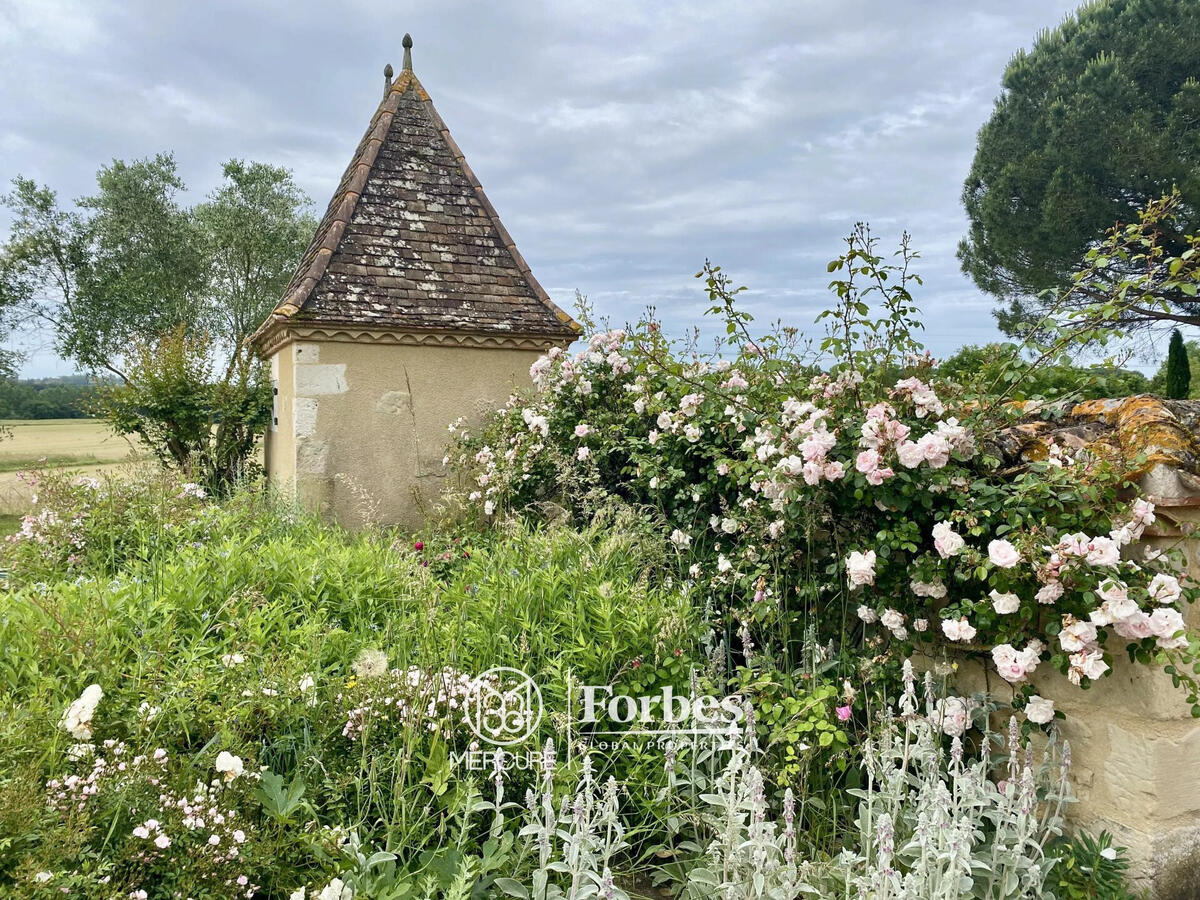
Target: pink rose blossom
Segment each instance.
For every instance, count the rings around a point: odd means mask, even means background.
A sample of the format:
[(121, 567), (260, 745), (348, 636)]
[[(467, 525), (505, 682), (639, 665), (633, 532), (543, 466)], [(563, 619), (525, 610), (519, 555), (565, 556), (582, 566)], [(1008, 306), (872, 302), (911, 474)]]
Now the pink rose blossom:
[(858, 471), (864, 474), (870, 474), (876, 471), (879, 467), (880, 459), (879, 454), (876, 450), (868, 449), (859, 453), (856, 458), (855, 466)]

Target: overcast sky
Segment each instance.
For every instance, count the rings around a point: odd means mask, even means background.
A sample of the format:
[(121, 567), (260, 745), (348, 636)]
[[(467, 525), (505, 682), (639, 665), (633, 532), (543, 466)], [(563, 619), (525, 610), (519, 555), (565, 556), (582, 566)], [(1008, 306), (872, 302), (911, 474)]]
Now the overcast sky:
[[(977, 130), (989, 115), (1007, 60), (1077, 5), (1073, 0), (829, 0), (690, 3), (609, 1), (601, 3), (433, 0), (348, 3), (0, 0), (0, 180), (20, 173), (48, 183), (67, 199), (90, 193), (100, 163), (172, 150), (195, 197), (213, 189), (223, 160), (236, 157), (288, 165), (322, 212), (382, 94), (384, 63), (400, 64), (403, 33), (414, 35), (414, 67), (535, 273), (559, 304), (570, 308), (576, 288), (619, 325), (651, 303), (676, 334), (699, 320), (706, 302), (694, 275), (707, 256), (751, 289), (745, 299), (761, 323), (778, 318), (820, 335), (812, 320), (828, 301), (826, 266), (857, 219), (868, 221), (890, 249), (904, 228), (912, 232), (926, 282), (917, 297), (928, 324), (926, 342), (936, 355), (996, 337), (991, 303), (960, 273), (954, 250), (966, 227), (958, 196), (973, 153)], [(26, 375), (63, 374), (72, 369), (33, 340)]]

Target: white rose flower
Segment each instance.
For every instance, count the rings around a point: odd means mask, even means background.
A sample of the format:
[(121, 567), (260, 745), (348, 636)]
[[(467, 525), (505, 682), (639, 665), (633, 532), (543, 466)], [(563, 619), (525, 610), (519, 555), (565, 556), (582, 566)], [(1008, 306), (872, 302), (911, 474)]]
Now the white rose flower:
[(873, 550), (869, 550), (864, 553), (857, 551), (852, 551), (845, 561), (848, 581), (852, 587), (874, 584), (875, 574), (876, 555)]
[(932, 527), (932, 534), (935, 548), (942, 558), (947, 558), (957, 555), (965, 545), (964, 539), (952, 529), (948, 522), (939, 522)]
[(974, 704), (969, 698), (950, 696), (937, 701), (934, 717), (934, 723), (946, 736), (961, 737), (971, 725), (971, 713)]
[(957, 619), (943, 619), (941, 624), (943, 632), (949, 640), (960, 642), (969, 642), (976, 636), (977, 630), (964, 616)]
[(1013, 614), (1019, 609), (1020, 603), (1019, 597), (1014, 593), (1001, 593), (993, 589), (990, 594), (995, 611), (999, 614), (1004, 615)]
[(990, 561), (999, 568), (1013, 568), (1020, 560), (1020, 554), (1010, 542), (1002, 539), (989, 541), (988, 552)]
[(1182, 594), (1181, 586), (1177, 578), (1168, 574), (1157, 573), (1147, 587), (1150, 598), (1163, 605), (1173, 604), (1179, 600)]
[(1032, 695), (1029, 699), (1025, 708), (1025, 713), (1028, 720), (1036, 724), (1046, 724), (1054, 719), (1054, 705), (1053, 701), (1043, 698), (1038, 695)]

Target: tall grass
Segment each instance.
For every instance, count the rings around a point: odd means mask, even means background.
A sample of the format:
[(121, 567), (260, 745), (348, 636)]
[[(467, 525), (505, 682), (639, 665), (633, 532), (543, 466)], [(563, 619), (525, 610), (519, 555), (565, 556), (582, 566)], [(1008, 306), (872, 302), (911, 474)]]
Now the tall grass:
[[(242, 859), (263, 859), (256, 883), (277, 895), (332, 864), (328, 835), (355, 832), (364, 842), (395, 852), (401, 865), (419, 872), (438, 864), (475, 775), (452, 769), (453, 752), (467, 750), (473, 737), (456, 721), (432, 731), (424, 718), (382, 720), (352, 739), (342, 735), (348, 712), (378, 687), (354, 676), (351, 664), (365, 650), (382, 651), (394, 669), (477, 674), (498, 665), (519, 668), (539, 681), (548, 712), (532, 745), (550, 736), (563, 744), (567, 679), (608, 685), (636, 664), (670, 658), (696, 634), (691, 605), (679, 591), (655, 584), (662, 551), (652, 533), (632, 519), (599, 523), (588, 531), (514, 526), (502, 533), (410, 536), (382, 530), (349, 533), (248, 491), (217, 507), (168, 481), (142, 484), (137, 491), (50, 482), (41, 489), (58, 503), (57, 522), (8, 548), (12, 585), (0, 605), (0, 848), (0, 879), (25, 883), (37, 872), (84, 873), (83, 859), (103, 860), (108, 875), (135, 890), (145, 878), (127, 834), (149, 801), (125, 787), (72, 821), (46, 811), (44, 782), (72, 768), (72, 739), (58, 724), (63, 711), (88, 683), (104, 687), (95, 722), (95, 740), (121, 740), (137, 753), (164, 747), (172, 761), (170, 779), (181, 787), (212, 778), (216, 753), (235, 752), (253, 773), (263, 768), (303, 787), (303, 811), (281, 819), (250, 803), (257, 827)], [(308, 694), (299, 687), (308, 677), (316, 684)]]

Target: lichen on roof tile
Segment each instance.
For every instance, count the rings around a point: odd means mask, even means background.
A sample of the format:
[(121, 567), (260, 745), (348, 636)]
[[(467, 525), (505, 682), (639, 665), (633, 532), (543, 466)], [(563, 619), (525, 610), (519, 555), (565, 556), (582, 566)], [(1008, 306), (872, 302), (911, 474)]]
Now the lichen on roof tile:
[(403, 331), (445, 330), (547, 336), (569, 341), (582, 329), (556, 306), (533, 276), (426, 93), (408, 67), (388, 88), (335, 192), (310, 245), (274, 313), (254, 337), (259, 338), (272, 322), (355, 325)]

